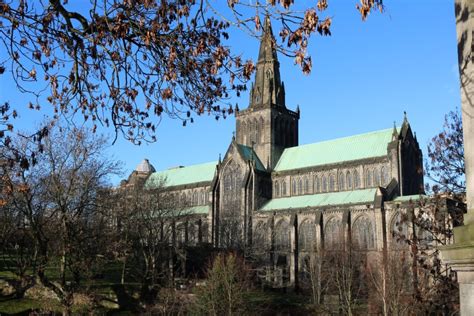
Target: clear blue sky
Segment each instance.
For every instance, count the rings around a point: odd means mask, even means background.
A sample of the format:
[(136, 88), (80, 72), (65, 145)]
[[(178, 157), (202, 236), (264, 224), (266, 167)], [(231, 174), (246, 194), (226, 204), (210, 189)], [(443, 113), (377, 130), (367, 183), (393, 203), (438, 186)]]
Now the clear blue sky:
[[(287, 108), (295, 109), (299, 103), (301, 109), (300, 130), (300, 144), (304, 144), (392, 127), (395, 120), (400, 125), (405, 110), (413, 129), (425, 154), (428, 141), (441, 130), (445, 113), (460, 106), (459, 80), (458, 76), (454, 11), (454, 0), (385, 0), (386, 12), (382, 14), (371, 14), (367, 22), (362, 22), (355, 8), (356, 0), (330, 0), (328, 14), (333, 17), (332, 37), (313, 37), (309, 48), (314, 63), (311, 75), (303, 75), (290, 59), (279, 56), (281, 67), (281, 77), (285, 83)], [(230, 142), (235, 126), (234, 116), (217, 121), (211, 117), (196, 118), (195, 123), (182, 128), (181, 122), (168, 119), (162, 121), (158, 131), (158, 142), (137, 147), (121, 139), (107, 152), (125, 163), (125, 178), (143, 158), (148, 158), (157, 169), (164, 169), (178, 165), (187, 165), (217, 160), (220, 152), (224, 156)], [(259, 42), (238, 31), (234, 31), (228, 44), (247, 58), (257, 58)], [(13, 104), (28, 97), (17, 92), (10, 79), (3, 75), (0, 79), (0, 101), (9, 101)], [(25, 110), (21, 110), (20, 129), (32, 128), (42, 117)], [(244, 94), (238, 101), (241, 110), (248, 105), (248, 95)], [(113, 183), (118, 183), (119, 178), (112, 178)]]

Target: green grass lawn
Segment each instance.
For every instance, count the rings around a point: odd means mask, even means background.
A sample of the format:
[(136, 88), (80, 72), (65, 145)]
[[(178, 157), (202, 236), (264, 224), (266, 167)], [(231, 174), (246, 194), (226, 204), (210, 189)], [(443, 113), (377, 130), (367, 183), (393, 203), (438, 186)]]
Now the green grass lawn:
[(15, 314), (22, 313), (35, 310), (42, 311), (48, 311), (61, 313), (62, 309), (59, 303), (55, 301), (41, 301), (30, 299), (24, 298), (20, 299), (9, 297), (0, 297), (0, 314)]

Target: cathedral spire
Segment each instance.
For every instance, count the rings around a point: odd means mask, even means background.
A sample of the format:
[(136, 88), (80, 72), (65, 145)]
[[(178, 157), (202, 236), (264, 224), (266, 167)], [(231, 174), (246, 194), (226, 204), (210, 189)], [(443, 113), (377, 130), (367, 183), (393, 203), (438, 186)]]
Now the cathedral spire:
[(255, 80), (252, 86), (251, 92), (250, 107), (273, 107), (278, 106), (285, 107), (285, 103), (284, 88), (280, 79), (279, 66), (275, 44), (275, 39), (273, 35), (270, 18), (267, 14), (265, 18), (261, 39), (259, 53), (256, 70)]
[(274, 47), (275, 41), (272, 30), (271, 23), (269, 16), (267, 15), (265, 18), (262, 37), (261, 40), (258, 61), (258, 63), (263, 62), (270, 61), (277, 61), (277, 55), (276, 51)]

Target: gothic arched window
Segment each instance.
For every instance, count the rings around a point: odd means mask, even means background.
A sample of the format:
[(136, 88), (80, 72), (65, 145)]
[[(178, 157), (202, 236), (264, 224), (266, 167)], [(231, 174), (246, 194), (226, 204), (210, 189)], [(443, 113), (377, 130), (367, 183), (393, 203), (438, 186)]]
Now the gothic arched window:
[(334, 174), (331, 174), (329, 177), (329, 190), (330, 192), (335, 191), (335, 178)]
[(390, 226), (391, 240), (391, 247), (395, 249), (403, 249), (407, 247), (407, 243), (404, 241), (408, 238), (410, 238), (408, 231), (408, 227), (407, 222), (403, 220), (400, 212), (397, 212), (392, 218)]
[(189, 222), (188, 225), (188, 231), (187, 233), (188, 237), (187, 244), (192, 245), (193, 245), (197, 244), (199, 240), (199, 235), (198, 237), (199, 231), (199, 227), (197, 223), (193, 222)]
[(339, 175), (338, 185), (339, 189), (339, 191), (341, 191), (345, 189), (344, 178), (344, 174), (341, 172)]
[(191, 192), (188, 192), (187, 195), (187, 199), (186, 197), (187, 203), (188, 205), (192, 205), (192, 196)]
[(389, 183), (389, 179), (388, 175), (387, 170), (383, 165), (381, 168), (381, 175), (382, 183), (380, 183), (384, 186), (388, 184)]
[(335, 218), (331, 218), (326, 224), (324, 228), (324, 244), (326, 249), (328, 250), (340, 248), (342, 246), (343, 238), (341, 221), (340, 220)]
[(352, 242), (356, 248), (356, 249), (367, 250), (375, 248), (375, 234), (372, 223), (368, 217), (363, 215), (356, 219), (353, 225), (351, 230), (352, 234)]
[(266, 74), (267, 79), (271, 79), (272, 77), (272, 71), (269, 69), (267, 69)]
[(286, 181), (282, 181), (281, 186), (282, 196), (286, 196), (287, 192), (286, 187)]
[(196, 191), (193, 192), (192, 203), (193, 205), (197, 205), (198, 203), (198, 195)]
[(307, 194), (308, 194), (310, 190), (309, 187), (310, 187), (309, 184), (309, 179), (306, 177), (305, 176), (304, 183), (304, 193)]
[(176, 243), (179, 245), (183, 244), (186, 242), (185, 238), (186, 230), (185, 223), (181, 223), (176, 226), (176, 230), (175, 234), (176, 238)]
[(314, 181), (314, 193), (319, 193), (321, 189), (320, 186), (320, 181), (318, 177), (319, 176), (315, 176)]
[(299, 248), (304, 251), (313, 251), (316, 243), (316, 229), (314, 224), (310, 220), (306, 220), (300, 225), (300, 229), (298, 231), (298, 240)]
[(231, 191), (233, 186), (233, 182), (232, 175), (231, 173), (226, 173), (224, 177), (224, 190), (227, 191)]
[(281, 250), (286, 251), (290, 249), (290, 239), (289, 237), (290, 231), (288, 222), (284, 220), (280, 220), (277, 225), (276, 225), (274, 234), (275, 238), (274, 237), (275, 243), (275, 249), (278, 250), (283, 251)]
[(293, 179), (292, 184), (292, 193), (290, 194), (295, 195), (296, 195), (297, 191), (297, 186), (296, 181), (297, 180)]
[(263, 249), (266, 248), (267, 244), (267, 226), (265, 222), (263, 221), (259, 221), (255, 228), (254, 232), (253, 241), (253, 246), (257, 248)]
[(301, 195), (303, 192), (303, 182), (301, 178), (298, 181), (298, 195)]
[(374, 169), (374, 184), (375, 186), (379, 186), (381, 182), (380, 179), (380, 175), (378, 169)]
[(347, 170), (346, 177), (346, 183), (347, 189), (352, 189), (352, 176), (350, 172), (348, 171)]
[(275, 197), (279, 197), (280, 195), (280, 185), (278, 181), (276, 181), (275, 184)]
[(353, 173), (353, 186), (355, 189), (359, 188), (360, 184), (359, 174), (358, 174), (357, 170), (354, 170)]
[(260, 102), (261, 98), (261, 94), (260, 89), (261, 88), (257, 87), (255, 95), (255, 99), (256, 103)]
[(327, 180), (326, 176), (323, 176), (322, 179), (322, 192), (327, 192)]
[(371, 187), (372, 185), (372, 174), (371, 170), (368, 170), (367, 168), (366, 173), (366, 185), (367, 187)]

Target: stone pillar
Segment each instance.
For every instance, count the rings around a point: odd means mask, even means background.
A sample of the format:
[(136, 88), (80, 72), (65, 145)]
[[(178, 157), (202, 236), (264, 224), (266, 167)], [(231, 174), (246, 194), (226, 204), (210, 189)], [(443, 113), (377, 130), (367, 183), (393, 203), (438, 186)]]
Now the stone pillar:
[(463, 128), (464, 132), (464, 146), (467, 190), (466, 194), (468, 211), (464, 219), (464, 225), (454, 229), (454, 244), (447, 246), (441, 247), (441, 255), (443, 260), (453, 268), (457, 272), (460, 290), (461, 316), (474, 315), (474, 62), (474, 43), (473, 39), (474, 25), (474, 0), (455, 0), (456, 26), (457, 30), (458, 52), (458, 58), (460, 77)]

